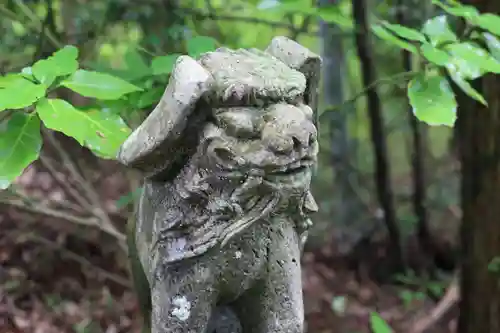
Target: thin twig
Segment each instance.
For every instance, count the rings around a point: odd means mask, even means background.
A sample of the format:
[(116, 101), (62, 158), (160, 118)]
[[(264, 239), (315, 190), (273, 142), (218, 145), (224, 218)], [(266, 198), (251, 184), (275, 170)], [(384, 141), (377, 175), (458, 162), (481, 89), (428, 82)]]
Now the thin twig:
[(30, 233), (29, 238), (32, 240), (43, 244), (52, 248), (53, 249), (61, 252), (63, 256), (65, 256), (72, 260), (77, 262), (83, 266), (87, 266), (94, 270), (103, 277), (107, 279), (115, 282), (127, 288), (131, 288), (130, 281), (122, 277), (105, 270), (99, 267), (91, 262), (85, 258), (67, 249), (61, 247), (57, 243), (42, 237)]
[(13, 113), (13, 110), (7, 110), (5, 111), (0, 114), (0, 125), (3, 121), (8, 120)]
[[(18, 0), (14, 0), (14, 1), (19, 8), (27, 18), (31, 20), (31, 22), (35, 25), (37, 30), (39, 31), (43, 30), (44, 33), (48, 39), (53, 45), (53, 46), (57, 48), (61, 48), (63, 46), (62, 44), (57, 38), (54, 33), (48, 29), (43, 29), (43, 23), (31, 9), (22, 2), (24, 1)], [(20, 21), (18, 17), (16, 20)]]
[(49, 172), (52, 177), (68, 194), (74, 198), (81, 207), (91, 210), (92, 208), (91, 204), (75, 189), (71, 185), (65, 178), (60, 175), (52, 164), (52, 163), (49, 159), (42, 155), (39, 160), (45, 169)]
[[(374, 89), (381, 85), (388, 84), (397, 84), (401, 80), (407, 79), (411, 78), (419, 72), (411, 71), (407, 71), (409, 72), (404, 72), (396, 74), (392, 76), (378, 79), (369, 84), (362, 90), (349, 99), (343, 103), (351, 103), (363, 96), (369, 91)], [(335, 110), (341, 106), (337, 106), (333, 108)]]
[(378, 79), (369, 84), (363, 89), (350, 98), (341, 103), (337, 105), (327, 107), (325, 111), (320, 115), (320, 119), (321, 118), (330, 112), (335, 111), (341, 108), (345, 105), (356, 101), (370, 91), (377, 88), (382, 85), (389, 84), (397, 84), (401, 80), (410, 79), (419, 72), (411, 71), (409, 72), (402, 72), (391, 76)]
[(0, 5), (0, 14), (4, 15), (7, 18), (11, 20), (19, 21), (19, 19), (15, 13), (11, 11), (3, 5)]
[(71, 174), (74, 179), (85, 193), (87, 198), (92, 204), (92, 213), (101, 220), (101, 228), (108, 233), (115, 236), (120, 242), (119, 242), (122, 249), (126, 249), (125, 242), (126, 237), (116, 229), (100, 202), (99, 196), (97, 192), (88, 181), (87, 182), (79, 172), (75, 163), (65, 149), (60, 144), (50, 131), (46, 130), (46, 136), (51, 145), (55, 148), (62, 159), (65, 166)]
[(34, 203), (28, 204), (24, 201), (20, 201), (0, 198), (0, 204), (10, 206), (29, 212), (59, 219), (64, 220), (77, 224), (87, 226), (94, 226), (94, 227), (98, 225), (98, 219), (94, 217), (88, 218), (79, 217), (63, 211), (59, 210), (55, 210), (51, 208)]
[(412, 327), (410, 331), (412, 333), (423, 333), (438, 323), (460, 299), (460, 289), (459, 284), (458, 273), (456, 273), (446, 292), (444, 296), (441, 300), (431, 312), (429, 315), (417, 321)]
[[(210, 13), (205, 13), (199, 10), (191, 8), (187, 8), (181, 7), (179, 10), (188, 14), (192, 15), (194, 19), (209, 19), (223, 21), (229, 21), (247, 23), (266, 25), (270, 27), (296, 31), (297, 27), (289, 23), (268, 20), (262, 19), (258, 17), (242, 16), (234, 15), (225, 15)], [(353, 37), (353, 31), (342, 31), (337, 34), (343, 37)], [(314, 31), (312, 32), (307, 30), (302, 33), (311, 36), (317, 36), (318, 32)]]

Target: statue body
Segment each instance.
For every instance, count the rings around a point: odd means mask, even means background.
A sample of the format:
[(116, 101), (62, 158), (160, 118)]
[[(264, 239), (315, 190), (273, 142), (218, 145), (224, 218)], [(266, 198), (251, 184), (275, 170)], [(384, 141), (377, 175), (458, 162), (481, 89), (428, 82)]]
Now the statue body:
[(123, 145), (119, 155), (119, 161), (143, 172), (145, 176), (144, 188), (139, 204), (132, 245), (141, 269), (140, 275), (147, 279), (151, 332), (156, 333), (175, 332), (182, 333), (221, 332), (266, 333), (279, 332), (302, 333), (304, 322), (300, 261), (301, 246), (310, 222), (308, 214), (317, 210), (310, 188), (311, 175), (318, 153), (317, 131), (314, 122), (320, 61), (319, 57), (289, 39), (276, 37), (266, 51), (221, 49), (205, 54), (197, 61), (184, 55), (178, 59), (163, 97), (157, 107)]

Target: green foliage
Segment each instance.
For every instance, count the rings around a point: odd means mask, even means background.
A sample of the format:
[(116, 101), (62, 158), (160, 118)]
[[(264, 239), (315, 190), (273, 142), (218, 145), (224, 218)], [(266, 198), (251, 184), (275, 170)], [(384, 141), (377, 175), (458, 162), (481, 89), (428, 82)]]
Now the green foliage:
[(8, 187), (13, 180), (19, 176), (28, 165), (38, 158), (42, 144), (42, 140), (40, 132), (40, 119), (34, 114), (28, 114), (20, 112), (16, 112), (11, 117), (8, 122), (1, 127), (0, 132), (0, 189), (4, 189)]
[(171, 54), (173, 55), (159, 56), (153, 58), (151, 65), (151, 67), (153, 75), (159, 75), (170, 74), (178, 57), (181, 55), (177, 54)]
[(130, 130), (118, 115), (106, 113), (100, 110), (81, 111), (66, 101), (59, 99), (46, 98), (47, 93), (61, 86), (66, 87), (84, 96), (98, 98), (102, 100), (119, 99), (128, 94), (142, 89), (130, 83), (107, 74), (78, 69), (78, 50), (72, 46), (66, 46), (46, 59), (39, 60), (30, 67), (25, 68), (22, 73), (10, 74), (0, 77), (0, 111), (10, 110), (14, 111), (2, 125), (0, 140), (0, 188), (6, 189), (15, 178), (19, 176), (28, 165), (38, 158), (42, 144), (40, 131), (42, 122), (46, 127), (63, 133), (73, 138), (81, 144), (86, 146), (99, 156), (106, 158), (114, 158), (120, 146), (130, 133)]
[(483, 37), (490, 52), (493, 57), (498, 61), (500, 61), (500, 41), (497, 37), (492, 34), (485, 32), (487, 33), (483, 33)]
[(449, 24), (447, 15), (440, 15), (427, 20), (419, 30), (414, 29), (382, 21), (372, 27), (373, 33), (381, 39), (400, 48), (421, 56), (427, 61), (420, 73), (413, 77), (408, 84), (407, 94), (414, 113), (418, 119), (430, 125), (438, 125), (453, 126), (456, 120), (456, 112), (457, 104), (452, 86), (456, 87), (472, 98), (485, 105), (488, 103), (479, 92), (475, 90), (469, 81), (490, 73), (500, 74), (500, 68), (500, 17), (493, 14), (481, 14), (474, 7), (462, 5), (455, 1), (442, 2), (435, 0), (432, 1), (452, 16), (459, 16), (466, 20), (467, 26), (464, 31), (455, 33)]
[(108, 74), (84, 70), (79, 70), (61, 83), (61, 85), (70, 89), (78, 93), (82, 96), (104, 100), (116, 100), (129, 93), (142, 90), (142, 89), (126, 81)]
[(348, 28), (353, 28), (353, 21), (340, 11), (339, 5), (332, 5), (319, 7), (311, 6), (311, 2), (308, 0), (283, 0), (270, 8), (264, 9), (267, 11), (274, 12), (278, 12), (282, 14), (301, 14), (322, 19), (326, 22), (335, 24), (340, 27), (345, 29)]
[(370, 317), (370, 324), (371, 328), (374, 333), (390, 333), (394, 332), (392, 329), (386, 322), (379, 314), (375, 312), (371, 312)]
[(78, 68), (78, 49), (73, 46), (65, 46), (64, 48), (54, 53), (51, 57), (37, 61), (32, 67), (31, 70), (34, 77), (37, 81), (48, 87), (54, 82), (57, 77), (73, 74)]
[(376, 25), (372, 27), (372, 31), (375, 35), (381, 39), (385, 40), (387, 42), (399, 47), (400, 48), (408, 51), (412, 53), (417, 54), (418, 52), (417, 48), (413, 45), (399, 38), (394, 35), (383, 26), (381, 25)]
[(126, 72), (129, 80), (136, 80), (151, 75), (151, 69), (146, 62), (141, 54), (137, 50), (133, 49), (129, 49), (127, 53), (125, 54), (124, 58), (125, 64), (127, 68)]
[(198, 58), (202, 54), (207, 52), (212, 51), (216, 48), (216, 44), (217, 44), (216, 40), (210, 37), (202, 36), (196, 36), (196, 37), (189, 39), (187, 43), (187, 51), (190, 56), (194, 58)]
[[(46, 59), (37, 60), (31, 67), (26, 67), (19, 73), (11, 73), (0, 77), (0, 112), (8, 110), (13, 113), (7, 115), (8, 121), (3, 123), (0, 138), (0, 188), (5, 189), (19, 176), (28, 165), (38, 158), (42, 143), (40, 131), (41, 125), (69, 136), (101, 158), (115, 158), (120, 147), (132, 131), (122, 118), (129, 116), (135, 111), (149, 107), (157, 103), (163, 94), (164, 80), (171, 72), (176, 61), (180, 54), (175, 54), (153, 57), (150, 64), (141, 53), (133, 48), (128, 49), (124, 57), (126, 69), (116, 70), (106, 68), (104, 72), (79, 68), (78, 49), (73, 46), (65, 46)], [(94, 103), (84, 108), (78, 108), (67, 101), (57, 98), (50, 98), (46, 94), (60, 87), (65, 87), (85, 97), (95, 99)], [(217, 42), (211, 37), (197, 36), (187, 41), (186, 49), (189, 55), (196, 58), (201, 54), (213, 50), (217, 47)], [(161, 86), (154, 83), (160, 80)]]
[(426, 74), (422, 73), (411, 79), (408, 85), (408, 96), (413, 109), (413, 112), (417, 118), (425, 122), (430, 125), (442, 125), (453, 126), (456, 119), (456, 114), (457, 104), (450, 86), (444, 77), (436, 73), (432, 73)]
[(409, 270), (404, 274), (400, 274), (396, 275), (396, 280), (405, 285), (405, 289), (400, 291), (399, 295), (405, 306), (409, 306), (415, 301), (421, 301), (425, 299), (429, 293), (435, 296), (442, 297), (444, 294), (447, 283), (446, 281), (433, 280), (423, 277), (418, 276), (413, 270)]
[(392, 24), (388, 22), (383, 21), (382, 24), (384, 27), (400, 37), (406, 39), (406, 40), (417, 41), (424, 43), (426, 42), (426, 37), (420, 32), (406, 27), (398, 24)]
[(426, 298), (426, 294), (424, 292), (420, 291), (415, 291), (404, 289), (406, 290), (402, 290), (399, 294), (399, 296), (403, 302), (403, 303), (405, 307), (409, 307), (414, 301), (421, 301), (425, 299)]
[(500, 257), (494, 257), (490, 262), (488, 265), (488, 271), (495, 273), (499, 273), (500, 271)]
[[(82, 145), (86, 146), (98, 155), (105, 158), (114, 157), (120, 146), (128, 136), (131, 131), (119, 116), (100, 111), (82, 111), (77, 109), (69, 103), (60, 99), (43, 99), (36, 105), (36, 111), (46, 127), (63, 133), (74, 138)], [(74, 126), (76, 122), (79, 126)]]
[(46, 88), (44, 85), (32, 82), (19, 75), (15, 77), (3, 87), (0, 90), (0, 112), (9, 109), (23, 109), (33, 104), (46, 94)]
[(447, 17), (442, 15), (430, 19), (423, 24), (422, 31), (426, 36), (430, 42), (434, 46), (438, 46), (445, 43), (450, 42), (454, 42), (458, 41), (458, 37), (456, 35), (451, 29), (449, 25)]

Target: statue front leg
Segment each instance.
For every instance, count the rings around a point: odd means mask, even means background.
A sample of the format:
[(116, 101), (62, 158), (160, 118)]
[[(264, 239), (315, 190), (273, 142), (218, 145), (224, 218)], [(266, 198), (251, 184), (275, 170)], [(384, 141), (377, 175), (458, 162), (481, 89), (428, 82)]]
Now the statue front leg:
[(283, 219), (274, 219), (269, 227), (269, 238), (267, 268), (263, 279), (256, 282), (254, 286), (250, 289), (236, 302), (235, 306), (243, 328), (243, 333), (304, 333), (304, 316), (300, 260), (300, 240), (294, 225), (292, 221)]
[(216, 302), (216, 292), (214, 288), (214, 279), (215, 273), (210, 265), (197, 259), (188, 259), (188, 260), (158, 268), (153, 281), (151, 289), (152, 312), (151, 315), (152, 333), (200, 333), (205, 332)]

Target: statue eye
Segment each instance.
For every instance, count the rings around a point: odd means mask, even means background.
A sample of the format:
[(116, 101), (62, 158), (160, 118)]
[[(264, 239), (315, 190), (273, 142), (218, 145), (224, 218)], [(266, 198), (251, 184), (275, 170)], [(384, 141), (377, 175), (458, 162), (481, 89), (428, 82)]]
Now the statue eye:
[(260, 136), (261, 126), (259, 119), (254, 113), (246, 112), (243, 108), (239, 109), (240, 110), (232, 110), (220, 113), (215, 116), (217, 125), (225, 130), (228, 135), (238, 138), (247, 139), (255, 138)]
[(276, 116), (271, 113), (265, 113), (262, 118), (263, 118), (264, 122), (268, 123), (269, 122), (273, 122), (277, 120)]

